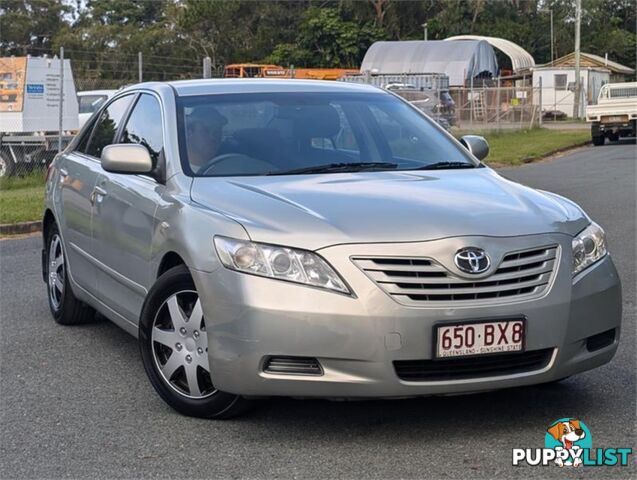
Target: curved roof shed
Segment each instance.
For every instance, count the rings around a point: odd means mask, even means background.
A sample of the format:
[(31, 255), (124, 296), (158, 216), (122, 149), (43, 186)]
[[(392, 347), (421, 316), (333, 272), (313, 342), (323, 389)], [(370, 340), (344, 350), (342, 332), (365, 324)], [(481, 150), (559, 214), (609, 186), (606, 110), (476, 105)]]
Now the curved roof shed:
[(482, 40), (486, 41), (495, 48), (499, 50), (509, 57), (511, 61), (513, 71), (516, 72), (530, 68), (536, 65), (533, 56), (524, 49), (515, 43), (508, 40), (496, 37), (469, 35), (460, 35), (447, 38), (445, 41), (455, 41)]
[(442, 73), (448, 75), (450, 85), (455, 86), (465, 85), (470, 79), (486, 72), (494, 76), (499, 72), (495, 52), (489, 43), (485, 41), (459, 40), (457, 41), (382, 41), (373, 43), (367, 51), (361, 66), (361, 72), (368, 71), (379, 74), (428, 73)]

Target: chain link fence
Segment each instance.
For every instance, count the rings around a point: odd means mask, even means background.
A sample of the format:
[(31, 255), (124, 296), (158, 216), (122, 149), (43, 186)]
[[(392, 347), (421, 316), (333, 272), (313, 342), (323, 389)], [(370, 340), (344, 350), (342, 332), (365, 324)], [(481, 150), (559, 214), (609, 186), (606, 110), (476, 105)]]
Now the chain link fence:
[[(223, 76), (223, 68), (211, 69), (209, 59), (185, 61), (169, 57), (143, 59), (135, 55), (126, 62), (110, 65), (115, 61), (92, 59), (74, 53), (64, 76), (53, 63), (61, 64), (56, 58), (36, 57), (45, 62), (48, 69), (40, 79), (26, 78), (26, 68), (7, 67), (5, 59), (0, 59), (0, 178), (15, 175), (41, 174), (61, 148), (65, 148), (82, 125), (107, 98), (119, 89), (139, 81), (164, 81)], [(509, 129), (525, 129), (541, 126), (543, 122), (562, 119), (567, 111), (572, 110), (572, 95), (557, 95), (552, 90), (529, 86), (500, 86), (499, 81), (475, 87), (449, 87), (447, 77), (440, 74), (415, 74), (383, 79), (368, 75), (353, 75), (349, 81), (368, 83), (393, 91), (430, 116), (447, 130), (475, 131)], [(30, 116), (17, 114), (28, 110), (30, 99), (48, 95), (45, 109)], [(33, 121), (47, 116), (47, 122)], [(62, 96), (60, 85), (63, 80), (65, 87)], [(60, 111), (64, 112), (64, 121), (60, 122)]]
[[(84, 123), (103, 102), (118, 90), (140, 81), (166, 81), (203, 78), (206, 60), (188, 59), (173, 57), (152, 57), (144, 58), (136, 54), (126, 56), (120, 61), (105, 59), (91, 52), (71, 51), (64, 63), (59, 60), (65, 55), (62, 49), (57, 56), (10, 57), (0, 58), (0, 178), (15, 176), (41, 175), (60, 150), (65, 148)], [(212, 69), (207, 60), (206, 77), (222, 76), (222, 69)]]
[(525, 129), (540, 126), (540, 105), (539, 100), (541, 93), (540, 88), (526, 87), (483, 87), (481, 88), (452, 88), (449, 93), (455, 103), (456, 121), (455, 125), (462, 130), (513, 129)]

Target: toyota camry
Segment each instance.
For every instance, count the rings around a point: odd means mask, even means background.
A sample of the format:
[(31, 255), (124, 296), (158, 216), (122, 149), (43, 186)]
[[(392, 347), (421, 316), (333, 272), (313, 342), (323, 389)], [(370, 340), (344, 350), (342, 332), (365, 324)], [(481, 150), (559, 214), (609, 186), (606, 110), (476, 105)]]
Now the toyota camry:
[(186, 415), (223, 419), (241, 413), (258, 398), (277, 396), (337, 398), (390, 398), (465, 393), (554, 382), (609, 362), (618, 348), (621, 314), (621, 284), (607, 248), (604, 230), (569, 199), (514, 183), (482, 163), (489, 149), (482, 137), (466, 136), (457, 141), (404, 99), (374, 87), (321, 81), (240, 79), (138, 84), (117, 92), (90, 119), (66, 150), (54, 160), (47, 175), (42, 263), (51, 313), (58, 324), (69, 325), (90, 321), (97, 312), (138, 338), (143, 364), (153, 387), (165, 402)]

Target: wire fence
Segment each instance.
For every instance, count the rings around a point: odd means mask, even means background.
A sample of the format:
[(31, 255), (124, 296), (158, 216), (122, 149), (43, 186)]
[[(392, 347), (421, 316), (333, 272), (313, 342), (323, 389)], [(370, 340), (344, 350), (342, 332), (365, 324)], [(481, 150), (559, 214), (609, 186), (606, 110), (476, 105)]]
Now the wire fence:
[[(65, 148), (87, 119), (117, 90), (140, 81), (164, 81), (223, 77), (223, 67), (212, 68), (209, 59), (186, 59), (179, 57), (145, 57), (135, 54), (125, 55), (118, 61), (88, 51), (70, 50), (70, 59), (60, 62), (58, 57), (16, 57), (0, 59), (0, 177), (23, 175), (46, 168), (61, 148)], [(572, 112), (573, 96), (538, 87), (491, 84), (477, 87), (449, 87), (445, 76), (440, 74), (421, 74), (409, 79), (393, 78), (384, 83), (367, 75), (354, 75), (356, 83), (368, 83), (395, 91), (448, 130), (459, 129), (465, 131), (512, 129), (526, 129), (539, 126), (544, 122), (563, 119), (567, 112)]]
[(163, 56), (143, 56), (139, 54), (118, 54), (117, 61), (100, 52), (61, 49), (58, 55), (52, 57), (48, 55), (0, 58), (0, 177), (21, 176), (44, 170), (60, 150), (65, 148), (86, 121), (116, 91), (129, 85), (147, 81), (169, 81), (221, 77), (223, 73), (222, 68), (212, 68), (209, 59), (203, 59)]
[(538, 101), (541, 91), (532, 87), (486, 87), (482, 88), (455, 88), (449, 91), (454, 101), (456, 110), (456, 124), (460, 129), (469, 130), (476, 128), (482, 129), (519, 128), (532, 128), (540, 125), (540, 105)]

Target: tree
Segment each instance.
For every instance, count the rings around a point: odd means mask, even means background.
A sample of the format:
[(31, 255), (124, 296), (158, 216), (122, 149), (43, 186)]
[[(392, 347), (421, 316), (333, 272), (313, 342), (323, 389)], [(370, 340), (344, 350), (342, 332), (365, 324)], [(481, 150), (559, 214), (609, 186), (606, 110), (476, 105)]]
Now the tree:
[(370, 22), (361, 24), (343, 19), (339, 10), (335, 8), (326, 8), (310, 7), (304, 13), (303, 20), (299, 26), (296, 41), (292, 44), (284, 44), (277, 46), (268, 60), (283, 65), (289, 65), (321, 67), (343, 67), (359, 65), (366, 50), (374, 41), (386, 38), (384, 31)]
[[(422, 39), (422, 23), (428, 22), (429, 38), (440, 40), (454, 35), (471, 33), (505, 38), (517, 43), (530, 52), (539, 64), (550, 60), (549, 8), (553, 11), (555, 23), (555, 44), (557, 57), (573, 51), (574, 0), (429, 0), (411, 1), (389, 0), (271, 0), (258, 2), (245, 0), (1, 0), (0, 5), (0, 47), (2, 55), (53, 54), (63, 45), (67, 57), (71, 58), (76, 79), (112, 79), (116, 85), (137, 79), (137, 51), (144, 53), (144, 79), (163, 80), (200, 76), (202, 57), (210, 56), (217, 72), (227, 63), (267, 60), (276, 64), (315, 67), (355, 67), (359, 65), (367, 49), (374, 41), (386, 39), (395, 40)], [(607, 52), (610, 59), (635, 67), (636, 21), (635, 0), (583, 0), (582, 50), (602, 56)]]
[(382, 27), (385, 16), (388, 8), (390, 4), (389, 0), (368, 0), (373, 6), (375, 11), (376, 19), (376, 26)]
[(3, 55), (24, 55), (28, 54), (39, 55), (52, 53), (52, 40), (55, 35), (65, 24), (64, 17), (72, 12), (72, 7), (56, 0), (3, 0), (0, 4), (0, 49)]

